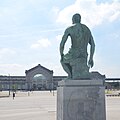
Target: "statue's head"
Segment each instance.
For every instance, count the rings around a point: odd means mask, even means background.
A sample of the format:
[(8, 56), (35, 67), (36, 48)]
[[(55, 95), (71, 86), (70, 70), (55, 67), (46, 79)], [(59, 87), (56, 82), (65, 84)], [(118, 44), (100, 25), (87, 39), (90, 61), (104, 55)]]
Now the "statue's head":
[(72, 22), (73, 24), (76, 23), (80, 23), (81, 21), (81, 15), (79, 13), (75, 13), (77, 14), (74, 14), (72, 18)]

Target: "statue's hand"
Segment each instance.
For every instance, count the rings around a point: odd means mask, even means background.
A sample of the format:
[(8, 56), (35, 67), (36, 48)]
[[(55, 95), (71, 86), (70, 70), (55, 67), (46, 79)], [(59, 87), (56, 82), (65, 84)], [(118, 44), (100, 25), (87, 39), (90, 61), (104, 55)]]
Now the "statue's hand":
[(88, 64), (88, 66), (92, 68), (94, 64), (93, 59), (89, 59)]

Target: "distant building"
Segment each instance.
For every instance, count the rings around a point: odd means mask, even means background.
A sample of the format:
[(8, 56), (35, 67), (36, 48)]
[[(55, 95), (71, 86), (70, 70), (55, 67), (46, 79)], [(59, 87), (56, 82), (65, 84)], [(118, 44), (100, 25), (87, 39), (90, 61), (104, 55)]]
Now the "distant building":
[(26, 77), (24, 76), (0, 76), (0, 90), (25, 90), (26, 88)]
[[(26, 76), (0, 76), (0, 90), (14, 90), (12, 91), (19, 90), (30, 90), (28, 91), (35, 90), (49, 90), (56, 89), (58, 85), (58, 81), (60, 81), (66, 78), (66, 76), (53, 76), (53, 70), (50, 70), (44, 67), (39, 64), (38, 65), (30, 69), (25, 71)], [(106, 78), (105, 80), (105, 84), (107, 89), (119, 89), (120, 79), (120, 78)], [(95, 72), (94, 74), (96, 74)]]
[(53, 70), (50, 70), (44, 67), (39, 64), (33, 68), (30, 69), (25, 71), (26, 75), (26, 79), (27, 87), (28, 90), (35, 90), (48, 89), (52, 89), (53, 77)]

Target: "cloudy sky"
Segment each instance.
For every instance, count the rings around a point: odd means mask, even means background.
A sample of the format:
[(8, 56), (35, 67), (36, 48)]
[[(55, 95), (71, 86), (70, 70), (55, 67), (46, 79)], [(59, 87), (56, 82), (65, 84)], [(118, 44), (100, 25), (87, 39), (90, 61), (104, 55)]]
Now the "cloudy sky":
[[(94, 38), (96, 46), (96, 49), (94, 57), (95, 64), (91, 71), (98, 71), (102, 74), (104, 74), (108, 77), (113, 77), (115, 78), (120, 77), (120, 0), (0, 0), (0, 75), (25, 75), (25, 71), (39, 64), (50, 69), (54, 71), (54, 75), (66, 75), (60, 64), (59, 45), (64, 31), (67, 27), (71, 25), (71, 18), (74, 13), (80, 13), (82, 17), (82, 23), (87, 25), (90, 29)], [(71, 45), (67, 42), (66, 49)]]

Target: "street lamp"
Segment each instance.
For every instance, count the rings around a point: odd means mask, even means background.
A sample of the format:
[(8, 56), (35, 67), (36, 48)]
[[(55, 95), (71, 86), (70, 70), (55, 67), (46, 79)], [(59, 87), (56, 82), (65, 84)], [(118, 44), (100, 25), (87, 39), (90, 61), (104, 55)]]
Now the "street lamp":
[(52, 78), (52, 83), (53, 95), (54, 97), (54, 85), (53, 76)]
[(9, 97), (10, 95), (10, 73), (8, 77), (9, 83)]

